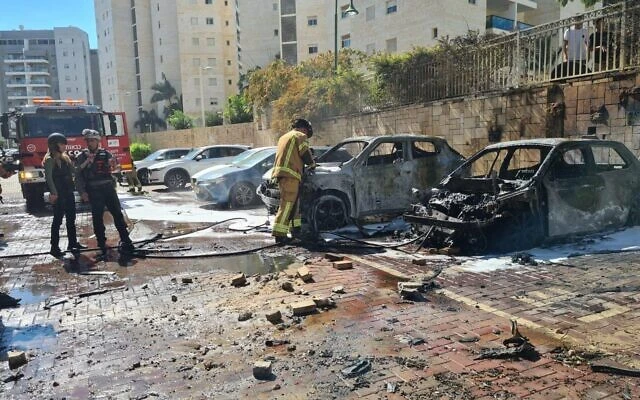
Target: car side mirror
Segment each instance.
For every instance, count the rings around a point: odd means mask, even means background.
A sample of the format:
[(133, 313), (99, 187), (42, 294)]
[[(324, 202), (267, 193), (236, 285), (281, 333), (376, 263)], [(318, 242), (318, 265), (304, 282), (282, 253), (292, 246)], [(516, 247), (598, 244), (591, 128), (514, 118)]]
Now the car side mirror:
[(165, 159), (164, 156), (158, 156), (156, 159), (156, 161), (161, 161)]
[(195, 161), (200, 161), (204, 158), (203, 157), (202, 155), (198, 155), (195, 157)]

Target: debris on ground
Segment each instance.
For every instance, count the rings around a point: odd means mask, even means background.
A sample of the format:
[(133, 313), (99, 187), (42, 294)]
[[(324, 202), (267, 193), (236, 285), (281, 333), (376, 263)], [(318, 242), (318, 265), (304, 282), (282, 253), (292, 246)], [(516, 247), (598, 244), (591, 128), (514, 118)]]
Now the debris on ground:
[(43, 308), (46, 310), (51, 309), (51, 307), (62, 304), (66, 303), (69, 299), (68, 297), (63, 297), (53, 298), (53, 297), (46, 300)]
[(23, 351), (8, 351), (7, 354), (7, 358), (8, 364), (10, 369), (16, 369), (22, 366), (23, 365), (27, 364), (27, 360), (26, 353)]
[(281, 289), (288, 292), (292, 292), (294, 291), (294, 287), (292, 282), (288, 281), (286, 281), (281, 284)]
[(595, 372), (606, 373), (610, 374), (636, 377), (640, 377), (640, 369), (633, 368), (623, 364), (611, 359), (601, 359), (591, 363), (591, 370)]
[(534, 361), (541, 357), (533, 345), (529, 342), (528, 338), (519, 333), (516, 320), (511, 320), (512, 329), (511, 330), (512, 336), (503, 341), (505, 348), (487, 348), (481, 349), (479, 356), (475, 358), (476, 360), (485, 359), (525, 359)]
[(238, 316), (238, 321), (243, 322), (241, 321), (246, 321), (252, 318), (253, 316), (252, 312), (247, 311), (245, 312), (241, 312)]
[(333, 308), (337, 307), (335, 301), (330, 297), (326, 297), (328, 298), (314, 298), (313, 300), (318, 308), (327, 309)]
[(332, 288), (332, 292), (338, 294), (344, 294), (345, 292), (344, 287), (342, 286), (336, 286)]
[(331, 262), (340, 261), (344, 260), (344, 256), (333, 253), (326, 253), (325, 256), (326, 259)]
[(513, 254), (511, 258), (512, 263), (515, 263), (520, 265), (537, 266), (538, 264), (537, 262), (531, 254), (522, 252), (518, 252), (518, 253)]
[(276, 324), (282, 322), (282, 315), (280, 310), (275, 310), (268, 312), (265, 316), (267, 320), (268, 321), (274, 324)]
[(303, 267), (298, 268), (297, 273), (297, 277), (299, 277), (303, 282), (307, 283), (312, 281), (312, 275), (308, 267), (303, 266)]
[(244, 286), (247, 284), (247, 280), (245, 275), (244, 273), (240, 273), (232, 278), (231, 282), (231, 286), (238, 287)]
[(301, 316), (309, 314), (315, 312), (317, 307), (315, 302), (311, 299), (305, 300), (295, 303), (291, 304), (292, 311), (294, 316)]
[(346, 378), (353, 378), (358, 376), (367, 372), (371, 369), (371, 362), (365, 359), (361, 359), (353, 364), (341, 370), (342, 376)]
[(353, 265), (351, 261), (343, 260), (345, 261), (339, 261), (333, 262), (333, 268), (337, 269), (338, 270), (343, 270), (352, 269), (353, 267)]
[(271, 379), (273, 375), (272, 372), (272, 363), (269, 361), (258, 361), (254, 363), (252, 373), (253, 371), (253, 375), (256, 379), (263, 380), (267, 380)]
[(605, 357), (605, 353), (597, 351), (594, 352), (570, 349), (563, 347), (557, 347), (551, 351), (555, 360), (560, 362), (565, 365), (574, 367), (587, 364), (592, 361)]

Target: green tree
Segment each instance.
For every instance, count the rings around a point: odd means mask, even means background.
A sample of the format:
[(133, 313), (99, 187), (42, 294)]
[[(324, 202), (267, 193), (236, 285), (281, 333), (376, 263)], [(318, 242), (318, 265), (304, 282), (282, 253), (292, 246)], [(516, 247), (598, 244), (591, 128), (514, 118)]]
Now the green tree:
[(207, 111), (206, 113), (205, 111), (205, 126), (218, 126), (223, 124), (223, 118), (222, 113), (216, 112)]
[(140, 160), (151, 154), (151, 148), (150, 144), (139, 142), (134, 142), (130, 144), (130, 153), (133, 160), (136, 161)]
[(243, 95), (239, 94), (237, 95), (231, 96), (227, 99), (227, 103), (224, 109), (224, 116), (230, 124), (249, 122), (253, 121), (253, 111), (251, 106)]
[[(586, 7), (590, 7), (595, 5), (600, 0), (580, 0)], [(610, 1), (605, 0), (604, 3), (607, 3), (604, 5), (608, 5), (623, 1), (624, 0), (608, 0)], [(558, 1), (563, 7), (567, 5), (569, 1), (573, 2), (575, 0), (558, 0)]]
[(179, 110), (175, 110), (167, 119), (167, 121), (173, 128), (178, 130), (183, 129), (189, 129), (194, 126), (193, 119)]

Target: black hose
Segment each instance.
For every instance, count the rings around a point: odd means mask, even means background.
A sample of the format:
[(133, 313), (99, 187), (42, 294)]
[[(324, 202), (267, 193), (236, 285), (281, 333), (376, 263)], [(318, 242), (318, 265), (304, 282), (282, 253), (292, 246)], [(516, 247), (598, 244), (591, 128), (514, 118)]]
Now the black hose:
[(159, 259), (178, 259), (189, 258), (187, 259), (196, 258), (221, 257), (236, 256), (255, 252), (275, 247), (282, 246), (277, 243), (273, 243), (268, 245), (262, 246), (255, 248), (241, 250), (237, 251), (221, 253), (217, 252), (203, 253), (191, 254), (169, 255), (158, 255), (156, 254), (146, 255), (142, 258)]
[[(334, 233), (331, 234), (339, 237), (344, 239), (372, 247), (376, 248), (393, 249), (397, 249), (413, 243), (426, 237), (430, 232), (426, 233), (408, 241), (391, 245), (386, 245), (375, 243), (365, 241)], [(331, 233), (327, 232), (325, 233)]]

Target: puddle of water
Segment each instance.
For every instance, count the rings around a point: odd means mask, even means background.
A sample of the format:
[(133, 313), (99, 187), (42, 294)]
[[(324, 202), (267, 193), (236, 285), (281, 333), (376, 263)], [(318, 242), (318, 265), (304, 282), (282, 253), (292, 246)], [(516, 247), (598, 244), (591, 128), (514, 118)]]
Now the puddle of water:
[(297, 261), (296, 256), (284, 255), (271, 257), (255, 253), (243, 255), (223, 258), (216, 260), (215, 266), (232, 272), (242, 272), (247, 275), (271, 273), (284, 270), (291, 264)]
[(55, 291), (53, 287), (41, 286), (36, 287), (22, 288), (15, 288), (9, 291), (9, 295), (16, 299), (20, 299), (20, 305), (22, 306), (30, 304), (36, 304), (44, 301), (52, 295), (53, 295)]
[(34, 326), (20, 327), (20, 328), (5, 326), (0, 341), (3, 350), (11, 350), (15, 349), (25, 351), (37, 349), (46, 351), (51, 349), (55, 345), (57, 334), (52, 325), (32, 325)]

